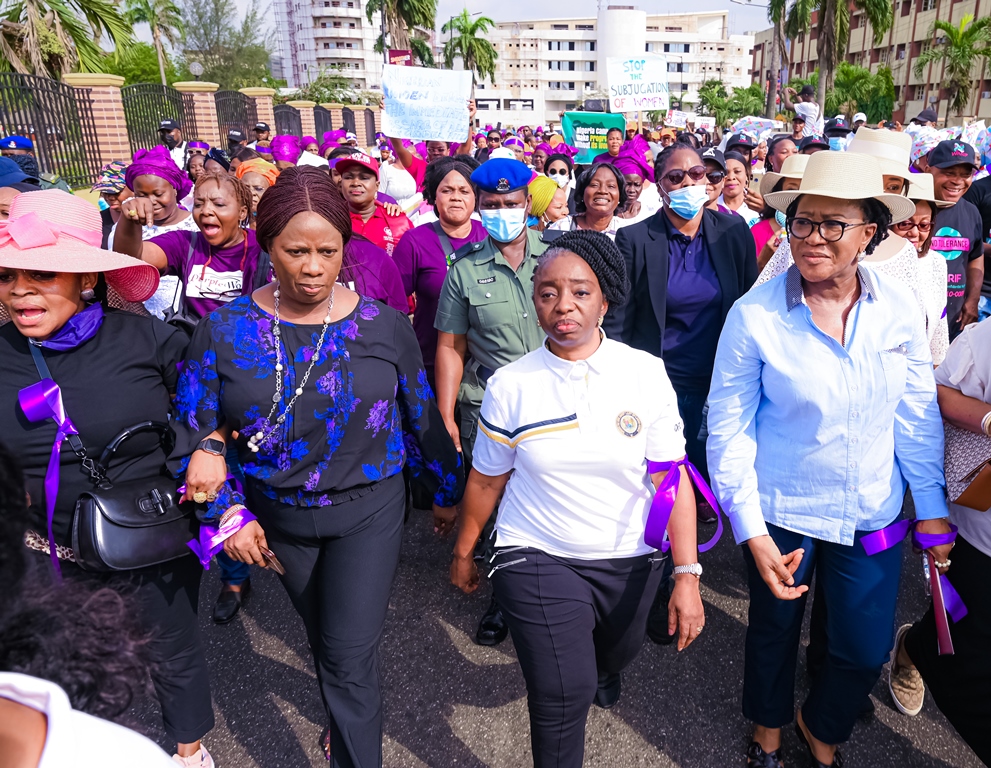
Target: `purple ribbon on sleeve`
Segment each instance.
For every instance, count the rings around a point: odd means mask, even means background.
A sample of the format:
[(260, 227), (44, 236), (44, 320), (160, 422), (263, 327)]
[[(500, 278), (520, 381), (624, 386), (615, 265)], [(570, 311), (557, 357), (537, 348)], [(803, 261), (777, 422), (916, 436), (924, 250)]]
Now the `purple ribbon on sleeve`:
[(256, 516), (246, 509), (242, 509), (220, 527), (205, 524), (201, 525), (198, 539), (191, 540), (186, 544), (197, 556), (205, 570), (209, 570), (210, 560), (223, 549), (223, 542), (238, 531), (248, 523), (257, 520)]
[[(956, 623), (967, 615), (968, 610), (962, 599), (945, 574), (938, 574), (933, 557), (927, 552), (929, 560), (931, 589), (933, 595), (937, 633), (940, 654), (949, 655), (953, 653), (952, 642), (947, 615)], [(861, 542), (869, 557), (896, 545), (911, 533), (913, 544), (916, 548), (925, 551), (932, 547), (950, 544), (956, 539), (958, 527), (950, 524), (951, 532), (944, 534), (923, 534), (916, 529), (919, 521), (906, 519), (897, 521), (887, 527), (863, 536)]]
[(19, 391), (18, 398), (22, 410), (29, 421), (37, 422), (52, 418), (58, 426), (44, 482), (47, 519), (47, 532), (50, 551), (50, 558), (58, 579), (62, 578), (53, 531), (53, 520), (60, 479), (60, 458), (62, 442), (69, 436), (79, 434), (77, 429), (65, 411), (59, 386), (52, 379), (46, 378)]
[(704, 544), (698, 546), (698, 552), (703, 553), (714, 547), (722, 535), (723, 525), (719, 507), (709, 486), (693, 464), (686, 457), (676, 461), (664, 462), (648, 461), (647, 471), (651, 474), (666, 472), (665, 476), (657, 488), (652, 501), (645, 527), (644, 539), (648, 545), (665, 552), (670, 549), (670, 543), (665, 538), (665, 534), (680, 486), (680, 467), (685, 466), (689, 476), (717, 514), (717, 528), (711, 539)]

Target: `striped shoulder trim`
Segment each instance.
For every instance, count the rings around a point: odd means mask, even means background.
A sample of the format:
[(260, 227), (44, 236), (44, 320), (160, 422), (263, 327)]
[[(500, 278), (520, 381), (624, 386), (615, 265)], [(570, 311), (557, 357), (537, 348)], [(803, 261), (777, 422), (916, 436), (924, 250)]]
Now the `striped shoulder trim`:
[(545, 420), (522, 426), (512, 431), (505, 430), (492, 424), (481, 416), (479, 420), (479, 427), (488, 437), (496, 442), (515, 448), (520, 442), (530, 437), (554, 432), (578, 429), (577, 413), (571, 415), (554, 419)]

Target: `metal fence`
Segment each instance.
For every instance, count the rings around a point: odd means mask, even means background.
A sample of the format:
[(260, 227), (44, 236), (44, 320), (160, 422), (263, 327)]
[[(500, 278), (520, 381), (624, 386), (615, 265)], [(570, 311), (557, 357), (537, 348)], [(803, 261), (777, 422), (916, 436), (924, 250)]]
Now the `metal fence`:
[(332, 130), (332, 123), (330, 111), (320, 105), (313, 107), (316, 137), (319, 143), (323, 143), (323, 134), (328, 131)]
[(376, 132), (375, 123), (375, 113), (369, 109), (364, 109), (364, 116), (365, 140), (365, 146), (373, 147), (375, 144), (375, 136)]
[(274, 106), (274, 112), (276, 127), (276, 133), (280, 135), (293, 135), (302, 138), (302, 126), (301, 115), (297, 109), (287, 104), (283, 104)]
[(35, 154), (41, 171), (59, 175), (72, 187), (87, 186), (93, 184), (101, 168), (98, 140), (89, 100), (85, 91), (79, 93), (71, 86), (43, 77), (10, 73), (0, 73), (0, 135), (21, 135), (31, 138), (35, 147)]
[(257, 122), (257, 112), (253, 99), (238, 91), (219, 91), (214, 94), (221, 139), (225, 140), (229, 131), (234, 130), (242, 131), (246, 137), (253, 137), (252, 129)]
[(138, 150), (151, 148), (162, 143), (158, 131), (162, 119), (173, 119), (179, 123), (185, 140), (197, 138), (198, 130), (196, 123), (193, 101), (193, 94), (184, 94), (169, 86), (158, 84), (138, 84), (122, 88), (121, 93), (130, 146), (132, 154)]
[(355, 116), (354, 112), (350, 107), (345, 107), (342, 109), (343, 123), (343, 127), (346, 131), (357, 134)]

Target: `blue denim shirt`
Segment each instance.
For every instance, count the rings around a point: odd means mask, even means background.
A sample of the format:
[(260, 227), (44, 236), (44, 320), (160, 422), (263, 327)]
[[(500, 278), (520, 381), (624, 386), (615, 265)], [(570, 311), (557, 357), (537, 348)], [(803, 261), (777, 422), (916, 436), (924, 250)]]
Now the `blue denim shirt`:
[(947, 515), (943, 469), (943, 435), (930, 352), (914, 297), (903, 285), (860, 267), (861, 296), (848, 315), (845, 346), (817, 328), (804, 297), (799, 270), (793, 265), (787, 273), (755, 288), (738, 300), (728, 315), (719, 342), (709, 398), (707, 456), (716, 496), (731, 520), (737, 543), (767, 533), (766, 522), (829, 542), (852, 545), (855, 532), (881, 529), (899, 517), (907, 481), (911, 488), (919, 520)]

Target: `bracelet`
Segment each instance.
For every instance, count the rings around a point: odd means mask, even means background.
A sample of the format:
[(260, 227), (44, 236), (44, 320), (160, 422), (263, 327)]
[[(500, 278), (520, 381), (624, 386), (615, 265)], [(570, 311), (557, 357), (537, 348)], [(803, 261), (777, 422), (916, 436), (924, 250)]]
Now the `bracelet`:
[(981, 423), (981, 428), (983, 433), (987, 436), (991, 437), (991, 432), (988, 431), (991, 429), (991, 411), (988, 411), (984, 416)]
[(244, 504), (234, 504), (225, 511), (221, 518), (219, 527), (222, 528), (234, 517), (240, 512), (247, 509)]

